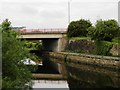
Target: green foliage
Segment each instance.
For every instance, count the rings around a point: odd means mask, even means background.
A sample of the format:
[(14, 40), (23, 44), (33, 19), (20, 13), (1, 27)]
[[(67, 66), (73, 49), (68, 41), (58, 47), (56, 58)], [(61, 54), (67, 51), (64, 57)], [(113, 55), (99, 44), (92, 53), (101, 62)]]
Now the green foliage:
[(112, 39), (112, 42), (117, 43), (119, 43), (120, 45), (120, 37), (116, 37)]
[(92, 39), (96, 38), (95, 34), (97, 33), (95, 33), (96, 29), (94, 26), (92, 26), (88, 28), (87, 31), (88, 31), (87, 36), (91, 37), (91, 39)]
[(26, 41), (25, 40), (25, 45), (23, 46), (25, 46), (27, 50), (42, 50), (42, 44), (39, 42)]
[(38, 65), (27, 65), (27, 66), (30, 72), (31, 70), (32, 74), (34, 72), (38, 69)]
[(35, 61), (36, 62), (40, 62), (41, 58), (41, 57), (34, 54), (29, 54), (28, 58), (29, 58)]
[(5, 88), (23, 88), (25, 85), (25, 83), (29, 82), (31, 78), (31, 74), (29, 70), (28, 72), (28, 68), (20, 61), (23, 59), (27, 56), (29, 52), (25, 51), (24, 44), (25, 43), (20, 40), (19, 41), (16, 37), (16, 35), (12, 30), (11, 32), (10, 26), (10, 22), (6, 20), (4, 22), (3, 20), (2, 26), (2, 30), (1, 28), (2, 32), (2, 68), (3, 74), (2, 74), (3, 76), (2, 77), (3, 83), (2, 87)]
[(28, 48), (32, 48), (32, 42), (26, 41), (25, 42), (25, 47)]
[(96, 23), (95, 27), (93, 27), (93, 26), (88, 29), (88, 36), (91, 36), (93, 38), (91, 39), (100, 40), (110, 41), (113, 39), (111, 38), (118, 37), (118, 32), (120, 32), (119, 26), (116, 20), (110, 19), (112, 20), (103, 20), (105, 21), (101, 20), (98, 20)]
[(43, 48), (42, 43), (38, 42), (35, 44), (36, 49), (38, 50), (42, 50)]
[(110, 54), (110, 50), (112, 47), (112, 43), (107, 41), (96, 41), (96, 48), (94, 54), (101, 55), (112, 55)]
[[(34, 50), (42, 50), (42, 43), (38, 42), (26, 41), (24, 43), (25, 48), (27, 51)], [(39, 56), (34, 54), (35, 53), (32, 54), (31, 52), (29, 55), (28, 53), (28, 58), (32, 59), (33, 60), (36, 62), (40, 62), (41, 58), (40, 54)]]
[(8, 19), (7, 19), (3, 21), (1, 25), (2, 28), (0, 28), (4, 31), (12, 30), (11, 29), (11, 25), (10, 27), (11, 23)]
[(78, 21), (73, 21), (69, 24), (67, 34), (68, 37), (77, 37), (86, 36), (87, 34), (87, 29), (92, 25), (90, 21), (88, 20), (81, 19)]

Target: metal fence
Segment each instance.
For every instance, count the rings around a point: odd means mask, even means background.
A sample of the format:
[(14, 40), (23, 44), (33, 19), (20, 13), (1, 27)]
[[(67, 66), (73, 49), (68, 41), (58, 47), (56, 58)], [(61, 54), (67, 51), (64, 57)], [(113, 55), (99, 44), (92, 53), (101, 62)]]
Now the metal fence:
[(23, 33), (66, 33), (67, 29), (65, 28), (53, 28), (49, 29), (22, 29), (18, 30), (18, 32)]

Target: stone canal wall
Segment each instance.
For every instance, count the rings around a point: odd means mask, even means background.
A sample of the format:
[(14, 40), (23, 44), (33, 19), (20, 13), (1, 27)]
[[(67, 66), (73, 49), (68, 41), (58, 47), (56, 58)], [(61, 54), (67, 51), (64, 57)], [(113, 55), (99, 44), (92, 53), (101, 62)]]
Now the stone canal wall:
[[(97, 46), (95, 41), (93, 40), (67, 40), (66, 47), (65, 46), (65, 51), (70, 51), (80, 53), (89, 53), (94, 54), (98, 51), (96, 51), (98, 46)], [(103, 50), (98, 52), (104, 52), (102, 53), (101, 54), (101, 55), (106, 52), (107, 53), (113, 55), (120, 55), (120, 44), (112, 44), (114, 43), (108, 42), (102, 42), (102, 45), (104, 47), (100, 47), (101, 45), (99, 44), (99, 50), (100, 48)], [(110, 47), (108, 43), (111, 43), (111, 44)], [(103, 51), (104, 50), (106, 51)]]
[(93, 41), (89, 40), (81, 40), (77, 41), (73, 40), (67, 40), (67, 42), (65, 50), (70, 50), (71, 51), (78, 52), (89, 53), (94, 50), (95, 50), (95, 42), (92, 40)]
[(54, 60), (58, 61), (62, 62), (61, 61), (65, 63), (71, 63), (69, 62), (81, 64), (80, 63), (82, 64), (95, 66), (102, 67), (110, 69), (115, 69), (120, 70), (120, 58), (118, 57), (111, 57), (105, 56), (93, 55), (79, 54), (75, 53), (71, 53), (59, 52), (60, 53), (49, 52), (48, 54), (52, 61), (56, 61)]

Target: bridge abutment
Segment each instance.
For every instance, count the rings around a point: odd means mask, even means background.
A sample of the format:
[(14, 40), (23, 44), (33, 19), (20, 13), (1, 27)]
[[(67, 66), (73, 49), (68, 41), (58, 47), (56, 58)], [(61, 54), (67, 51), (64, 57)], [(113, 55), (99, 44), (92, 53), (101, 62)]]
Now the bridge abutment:
[(48, 39), (42, 40), (44, 50), (46, 51), (59, 52), (63, 51), (65, 47), (66, 43), (66, 40), (63, 38), (59, 38), (57, 39)]

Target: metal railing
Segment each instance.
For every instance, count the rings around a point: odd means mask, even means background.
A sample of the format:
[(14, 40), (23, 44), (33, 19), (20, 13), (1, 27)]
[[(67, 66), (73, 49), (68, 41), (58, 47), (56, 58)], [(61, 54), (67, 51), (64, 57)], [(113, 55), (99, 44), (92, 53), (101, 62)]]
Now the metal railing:
[(22, 29), (18, 30), (18, 32), (23, 33), (66, 33), (67, 29), (65, 28), (53, 28), (49, 29)]

